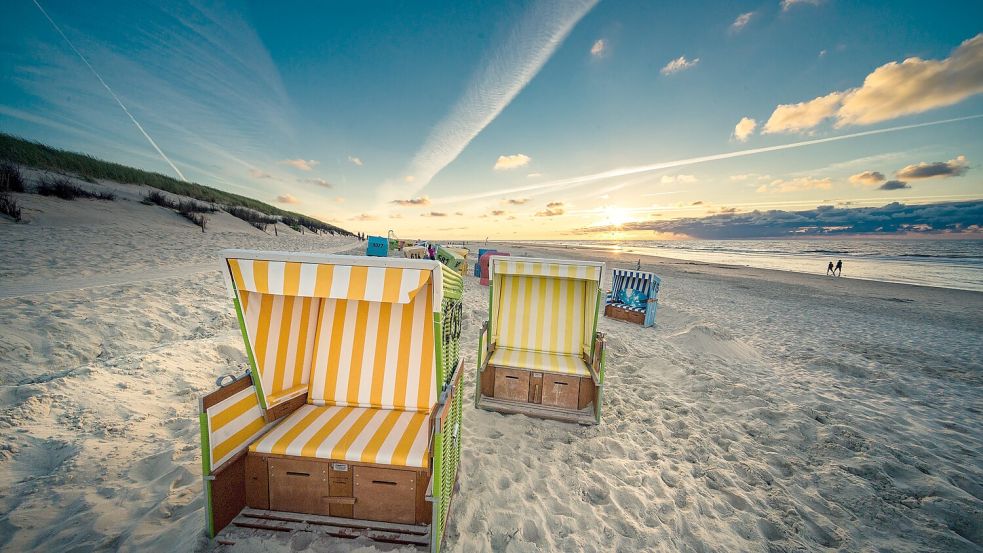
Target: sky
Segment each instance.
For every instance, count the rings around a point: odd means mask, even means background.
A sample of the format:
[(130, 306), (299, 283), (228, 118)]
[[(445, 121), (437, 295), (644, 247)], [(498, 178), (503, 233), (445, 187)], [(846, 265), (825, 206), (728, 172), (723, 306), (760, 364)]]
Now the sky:
[[(8, 0), (0, 24), (0, 131), (248, 196), (369, 234), (438, 239), (586, 239), (748, 237), (746, 221), (755, 220), (755, 237), (787, 236), (797, 233), (955, 231), (980, 234), (983, 188), (983, 5), (979, 2), (847, 2), (840, 0), (787, 0), (667, 3), (583, 0), (510, 2), (211, 3)], [(873, 214), (905, 214), (896, 225), (859, 224)], [(945, 204), (935, 209), (913, 209), (922, 204)]]

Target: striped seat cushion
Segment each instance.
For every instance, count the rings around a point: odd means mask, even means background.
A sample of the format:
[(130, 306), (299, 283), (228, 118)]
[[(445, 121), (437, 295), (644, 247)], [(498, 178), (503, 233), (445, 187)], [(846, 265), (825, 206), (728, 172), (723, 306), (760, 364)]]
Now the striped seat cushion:
[(303, 405), (250, 446), (251, 452), (381, 464), (424, 468), (428, 467), (430, 427), (428, 414), (419, 412), (353, 407)]
[(608, 305), (629, 311), (639, 312), (642, 313), (646, 312), (646, 308), (642, 308), (630, 306), (616, 301), (608, 301), (607, 304)]
[(500, 347), (492, 353), (489, 363), (493, 365), (525, 369), (566, 375), (587, 376), (591, 374), (584, 360), (577, 355), (522, 350)]

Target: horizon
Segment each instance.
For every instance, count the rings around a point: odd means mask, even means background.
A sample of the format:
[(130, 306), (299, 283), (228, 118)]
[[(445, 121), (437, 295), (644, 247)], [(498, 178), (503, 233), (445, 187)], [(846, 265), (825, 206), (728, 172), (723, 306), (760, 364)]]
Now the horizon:
[[(357, 232), (455, 240), (653, 240), (669, 238), (749, 239), (742, 232), (760, 233), (756, 238), (847, 237), (845, 230), (870, 227), (856, 237), (983, 238), (983, 176), (983, 35), (973, 22), (983, 18), (983, 6), (970, 2), (930, 6), (908, 3), (848, 6), (833, 0), (773, 0), (722, 6), (707, 4), (661, 7), (591, 2), (534, 2), (506, 10), (490, 2), (463, 9), (453, 3), (400, 8), (309, 6), (304, 18), (282, 17), (283, 9), (259, 3), (240, 6), (130, 5), (107, 10), (61, 2), (25, 2), (12, 5), (1, 27), (0, 130), (68, 150), (241, 194)], [(886, 215), (896, 222), (875, 228), (871, 222)]]

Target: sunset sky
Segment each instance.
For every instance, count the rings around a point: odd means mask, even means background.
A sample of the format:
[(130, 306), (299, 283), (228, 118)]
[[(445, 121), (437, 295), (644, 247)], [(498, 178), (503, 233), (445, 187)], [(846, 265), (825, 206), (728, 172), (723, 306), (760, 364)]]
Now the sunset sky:
[[(661, 238), (668, 231), (700, 237), (696, 225), (666, 222), (710, 216), (712, 221), (750, 211), (864, 213), (893, 202), (910, 205), (983, 199), (983, 3), (811, 0), (703, 3), (603, 2), (397, 2), (306, 5), (281, 2), (168, 4), (9, 0), (0, 23), (0, 131), (242, 194), (363, 232), (426, 238)], [(702, 237), (727, 237), (726, 229)], [(960, 224), (972, 224), (978, 209)]]

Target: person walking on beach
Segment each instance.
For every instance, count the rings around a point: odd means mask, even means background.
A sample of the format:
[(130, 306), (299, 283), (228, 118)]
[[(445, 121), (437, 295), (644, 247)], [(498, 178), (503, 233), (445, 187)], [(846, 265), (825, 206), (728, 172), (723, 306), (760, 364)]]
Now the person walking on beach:
[(832, 261), (830, 261), (828, 265), (827, 271), (827, 275), (828, 277), (831, 273), (835, 275), (834, 269), (834, 265)]
[(834, 275), (838, 276), (842, 276), (842, 260), (838, 260), (835, 266), (834, 271)]

